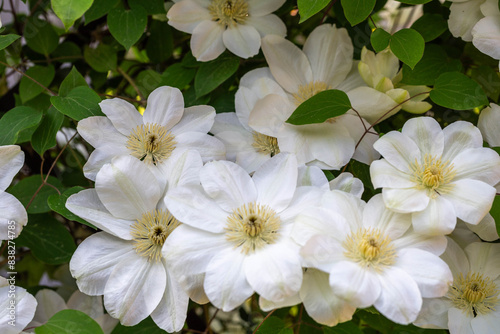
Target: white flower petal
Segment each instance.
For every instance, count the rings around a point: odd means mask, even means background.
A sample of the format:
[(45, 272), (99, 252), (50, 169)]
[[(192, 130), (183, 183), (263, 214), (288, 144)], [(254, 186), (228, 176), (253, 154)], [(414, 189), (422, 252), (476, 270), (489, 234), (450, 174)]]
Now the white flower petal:
[(493, 186), (500, 182), (500, 158), (497, 152), (491, 149), (490, 148), (477, 148), (465, 149), (461, 152), (457, 154), (451, 162), (453, 165), (455, 173), (454, 180), (461, 179), (473, 179), (481, 181)]
[(356, 115), (346, 114), (340, 117), (337, 117), (337, 121), (339, 121), (345, 126), (353, 140), (354, 140), (357, 146), (353, 155), (353, 159), (363, 163), (369, 165), (375, 160), (380, 158), (380, 154), (373, 148), (373, 144), (379, 139), (379, 135), (377, 133), (373, 133), (373, 128), (369, 133), (364, 130), (369, 128), (370, 124), (365, 120)]
[(348, 172), (344, 172), (339, 174), (336, 178), (330, 181), (329, 184), (330, 190), (338, 190), (352, 194), (356, 197), (361, 198), (364, 191), (364, 186), (361, 180), (357, 178), (354, 178), (352, 174)]
[(414, 229), (410, 229), (401, 237), (397, 239), (392, 241), (395, 248), (398, 249), (411, 248), (415, 248), (420, 249), (438, 256), (442, 255), (445, 250), (447, 246), (447, 239), (444, 235), (436, 236), (431, 236), (423, 234), (415, 233)]
[(0, 146), (0, 191), (5, 189), (9, 186), (12, 181), (14, 177), (22, 167), (24, 163), (24, 152), (20, 150), (20, 146), (14, 145), (7, 145), (5, 146)]
[(174, 136), (184, 132), (193, 132), (208, 133), (212, 127), (214, 122), (215, 116), (215, 111), (214, 107), (201, 105), (199, 106), (194, 106), (186, 108), (183, 113), (182, 117), (179, 122), (172, 127), (171, 132)]
[(449, 193), (447, 193), (445, 197), (451, 202), (454, 207), (457, 217), (468, 223), (473, 224), (479, 223), (491, 208), (496, 192), (495, 188), (483, 182), (470, 179), (462, 179), (453, 183), (453, 187)]
[(422, 306), (422, 298), (417, 284), (411, 276), (401, 269), (391, 267), (385, 269), (380, 278), (381, 293), (374, 305), (377, 310), (386, 317), (394, 322), (402, 324), (409, 324), (415, 320)]
[(444, 142), (444, 135), (440, 125), (437, 121), (430, 117), (419, 117), (408, 120), (405, 124), (400, 132), (414, 141), (419, 148), (422, 154), (429, 154), (432, 156), (441, 156), (443, 152)]
[(111, 150), (115, 150), (115, 147), (126, 147), (127, 137), (118, 131), (107, 117), (101, 116), (95, 116), (83, 119), (78, 122), (77, 130), (80, 135), (91, 145), (95, 148), (105, 148)]
[(482, 240), (491, 242), (496, 240), (500, 237), (496, 228), (496, 224), (494, 219), (489, 212), (477, 225), (470, 224), (466, 223), (466, 226), (473, 232), (479, 236)]
[[(292, 230), (292, 237), (299, 245), (305, 245), (308, 240), (315, 235), (320, 235), (332, 237), (338, 240), (341, 240), (343, 236), (349, 234), (350, 232), (346, 218), (340, 213), (335, 212), (335, 208), (317, 207), (319, 208), (311, 208), (304, 211), (295, 219)], [(341, 203), (346, 204), (343, 200)]]
[(67, 307), (71, 309), (75, 309), (83, 312), (90, 316), (90, 317), (95, 319), (104, 314), (103, 300), (101, 296), (89, 296), (85, 294), (78, 290), (77, 290), (69, 298), (67, 303)]
[(204, 288), (207, 295), (212, 304), (225, 312), (230, 311), (242, 304), (248, 298), (255, 292), (247, 281), (244, 266), (245, 255), (238, 250), (228, 248), (214, 256), (208, 265), (204, 284)]
[(497, 310), (493, 310), (487, 314), (481, 315), (476, 317), (471, 320), (470, 324), (474, 333), (484, 333), (493, 332), (497, 331), (498, 327), (498, 319), (500, 319), (500, 310), (496, 309)]
[(190, 44), (193, 55), (198, 61), (209, 61), (214, 59), (224, 52), (226, 48), (223, 42), (222, 35), (225, 29), (223, 26), (214, 21), (206, 20), (196, 26), (193, 31)]
[[(0, 331), (4, 334), (20, 334), (23, 330), (33, 318), (37, 304), (36, 299), (23, 288), (15, 286), (15, 294), (12, 298), (9, 294), (12, 294), (10, 286), (0, 287)], [(14, 325), (8, 324), (12, 320), (9, 308), (12, 302), (15, 302), (15, 318)]]
[(483, 0), (471, 0), (466, 2), (458, 3), (452, 3), (450, 9), (450, 16), (448, 22), (449, 31), (450, 30), (454, 37), (461, 37), (465, 41), (472, 41), (472, 29), (476, 24), (483, 16), (480, 9), (480, 5), (485, 1)]
[(88, 295), (100, 295), (104, 294), (105, 287), (111, 274), (119, 262), (124, 261), (129, 261), (130, 257), (137, 255), (131, 242), (117, 238), (104, 232), (100, 232), (92, 235), (83, 241), (79, 246), (73, 255), (70, 262), (70, 269), (72, 276), (76, 279), (79, 290)]
[(104, 291), (104, 304), (108, 313), (113, 317), (120, 319), (121, 323), (126, 326), (134, 326), (152, 313), (158, 305), (163, 296), (166, 286), (166, 274), (164, 265), (160, 262), (149, 262), (148, 258), (137, 255), (135, 256), (129, 256), (126, 261), (119, 262), (115, 267), (109, 278)]
[(285, 2), (285, 0), (249, 0), (248, 2), (249, 12), (250, 16), (263, 16), (273, 12), (280, 8)]
[(386, 208), (381, 193), (372, 197), (367, 203), (363, 212), (363, 228), (379, 229), (384, 235), (388, 235), (390, 239), (394, 240), (400, 237), (410, 228), (411, 224), (410, 215), (397, 213)]
[(498, 124), (500, 124), (500, 106), (491, 102), (490, 106), (482, 110), (480, 114), (477, 126), (480, 130), (484, 139), (490, 146), (495, 147), (500, 146), (500, 131), (498, 131)]
[(303, 212), (307, 209), (312, 207), (316, 207), (321, 200), (321, 196), (323, 195), (324, 191), (316, 187), (308, 186), (298, 187), (295, 191), (294, 196), (286, 209), (280, 212), (280, 217), (283, 222), (292, 223), (295, 219), (296, 216)]
[(262, 49), (267, 62), (274, 77), (282, 87), (290, 93), (294, 93), (298, 91), (300, 85), (305, 85), (314, 80), (312, 70), (309, 62), (305, 54), (296, 46), (291, 42), (277, 35), (267, 35), (262, 40)]
[(184, 112), (184, 100), (182, 94), (179, 89), (174, 87), (164, 86), (157, 88), (148, 96), (146, 108), (143, 115), (143, 120), (144, 124), (157, 124), (162, 126), (169, 130), (181, 120)]
[(463, 311), (453, 307), (448, 310), (448, 328), (450, 333), (469, 334), (475, 334), (471, 326), (471, 321), (474, 319), (473, 316), (463, 312)]
[(413, 176), (411, 172), (404, 172), (396, 168), (392, 165), (385, 159), (381, 159), (372, 162), (370, 166), (370, 174), (371, 180), (375, 188), (382, 188), (386, 187), (393, 188), (412, 188), (415, 184), (412, 180)]
[(302, 301), (298, 293), (295, 294), (279, 302), (274, 302), (264, 299), (266, 298), (259, 297), (259, 306), (262, 311), (266, 312), (270, 311), (274, 309), (282, 308), (297, 305), (303, 302)]
[(326, 176), (320, 168), (313, 166), (300, 166), (298, 169), (298, 177), (297, 186), (313, 186), (327, 190), (330, 189), (329, 186), (328, 180)]
[(469, 260), (470, 264), (470, 269), (472, 272), (481, 273), (493, 280), (497, 279), (500, 275), (500, 244), (490, 243), (477, 242), (469, 245), (464, 250)]
[(261, 36), (254, 26), (247, 25), (237, 24), (233, 27), (229, 27), (222, 33), (223, 42), (227, 49), (239, 57), (246, 59), (251, 57), (255, 55), (259, 52), (260, 46), (260, 40)]
[(287, 99), (275, 94), (270, 94), (262, 99), (258, 100), (250, 114), (248, 120), (248, 125), (253, 129), (260, 133), (268, 135), (276, 138), (283, 127), (285, 122), (293, 112), (293, 106), (290, 105)]
[(346, 259), (343, 255), (344, 249), (339, 241), (330, 236), (316, 234), (309, 238), (305, 245), (301, 248), (300, 253), (302, 257), (304, 266), (309, 267), (316, 268), (325, 272), (329, 273), (335, 263), (344, 261)]
[(118, 218), (111, 214), (101, 202), (95, 189), (85, 189), (69, 197), (66, 203), (66, 208), (78, 216), (104, 231), (124, 240), (131, 240), (130, 227), (133, 222), (134, 221)]
[(143, 124), (142, 116), (131, 103), (119, 98), (114, 98), (112, 99), (107, 99), (100, 102), (99, 105), (102, 111), (108, 118), (116, 129), (117, 130), (124, 135), (127, 136), (138, 126)]
[(351, 69), (353, 62), (353, 47), (352, 42), (345, 28), (336, 28), (335, 25), (323, 24), (314, 29), (308, 37), (304, 45), (303, 50), (308, 58), (311, 65), (314, 80), (325, 82), (332, 88), (336, 88), (347, 76)]
[(353, 108), (366, 120), (371, 124), (381, 121), (397, 113), (401, 108), (391, 97), (370, 87), (358, 87), (346, 92)]
[(461, 152), (468, 148), (478, 148), (482, 147), (483, 140), (479, 129), (470, 123), (465, 121), (456, 121), (444, 128), (443, 131), (445, 139), (442, 161), (451, 161)]
[[(273, 35), (278, 35), (284, 37), (286, 36), (286, 26), (282, 20), (278, 16), (273, 14), (262, 16), (248, 16), (247, 21), (246, 19), (246, 24), (253, 26), (259, 33), (261, 37), (272, 34)], [(262, 1), (267, 3), (271, 1)]]
[(448, 265), (453, 274), (456, 275), (461, 274), (459, 273), (465, 274), (469, 271), (470, 267), (469, 266), (469, 261), (463, 249), (450, 237), (446, 237), (448, 242), (447, 243), (447, 247), (445, 251), (441, 256), (441, 257)]
[(399, 132), (395, 131), (391, 131), (383, 136), (374, 144), (374, 148), (393, 166), (399, 170), (412, 175), (413, 172), (410, 166), (417, 161), (420, 162), (421, 153), (418, 147), (411, 139)]
[(430, 299), (426, 298), (423, 298), (422, 308), (414, 324), (419, 327), (427, 328), (442, 329), (448, 329), (448, 311), (451, 306), (451, 301), (446, 298), (434, 298)]
[(169, 19), (168, 24), (178, 30), (189, 33), (193, 33), (193, 31), (197, 25), (199, 25), (202, 21), (211, 20), (212, 18), (209, 11), (196, 2), (198, 1), (188, 0), (184, 0), (176, 3), (171, 7), (167, 14), (167, 18)]
[(258, 195), (256, 186), (246, 171), (239, 166), (231, 162), (225, 161), (215, 161), (206, 164), (201, 170), (200, 179), (205, 192), (225, 211), (230, 212), (245, 205), (253, 202), (257, 200)]
[(130, 156), (121, 156), (113, 159), (112, 163), (103, 166), (97, 175), (95, 187), (100, 200), (113, 216), (123, 219), (134, 220), (139, 218), (145, 213), (150, 212), (155, 209), (162, 193), (155, 176), (150, 172), (146, 165), (137, 159)]
[(116, 146), (111, 149), (107, 147), (100, 148), (96, 148), (90, 155), (86, 163), (83, 167), (83, 170), (85, 177), (95, 182), (97, 174), (103, 166), (107, 163), (111, 162), (112, 158), (116, 156), (123, 155), (129, 155), (131, 151), (129, 151), (124, 144), (123, 146), (116, 147)]
[(451, 233), (454, 229), (456, 225), (456, 213), (453, 205), (448, 199), (442, 196), (438, 196), (435, 198), (430, 199), (429, 204), (425, 209), (419, 212), (414, 212), (412, 215), (412, 221), (415, 232), (430, 235), (443, 235)]
[(428, 206), (429, 202), (429, 197), (425, 191), (414, 188), (395, 189), (389, 188), (383, 188), (382, 192), (384, 200), (385, 205), (390, 209), (397, 212), (404, 213), (416, 212), (424, 210)]
[(41, 289), (36, 293), (35, 298), (37, 302), (37, 306), (35, 314), (32, 321), (29, 325), (38, 327), (44, 324), (54, 315), (60, 311), (68, 308), (63, 298), (56, 292), (52, 290), (48, 289)]
[[(0, 240), (12, 240), (12, 238), (16, 238), (21, 232), (24, 226), (27, 224), (28, 220), (26, 209), (16, 197), (8, 193), (0, 191)], [(14, 225), (10, 224), (14, 221)]]
[(472, 42), (477, 49), (495, 59), (500, 59), (500, 15), (491, 15), (483, 18), (473, 27), (472, 32)]
[(225, 159), (225, 147), (223, 143), (216, 138), (207, 134), (203, 133), (195, 132), (185, 132), (180, 134), (175, 137), (177, 142), (176, 149), (183, 150), (187, 150), (191, 149), (195, 150), (199, 152), (204, 162), (215, 160), (220, 160)]
[(191, 184), (199, 184), (199, 176), (201, 168), (203, 164), (200, 154), (196, 151), (192, 150), (184, 151), (178, 151), (176, 150), (171, 157), (164, 163), (159, 166), (161, 168), (168, 181), (168, 191), (180, 186), (185, 186)]

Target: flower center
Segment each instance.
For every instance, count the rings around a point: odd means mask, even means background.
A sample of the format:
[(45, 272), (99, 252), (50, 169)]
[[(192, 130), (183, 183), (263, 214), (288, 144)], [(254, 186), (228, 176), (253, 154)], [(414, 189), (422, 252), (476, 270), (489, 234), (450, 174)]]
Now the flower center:
[(388, 236), (384, 235), (377, 229), (370, 229), (362, 228), (357, 231), (352, 233), (346, 238), (342, 244), (345, 250), (344, 254), (346, 257), (363, 266), (372, 268), (380, 272), (384, 267), (394, 264), (396, 257), (395, 250), (391, 240)]
[(297, 93), (293, 94), (294, 102), (296, 106), (298, 106), (305, 101), (320, 92), (330, 89), (330, 88), (325, 82), (321, 81), (312, 81), (305, 85), (301, 85), (298, 90)]
[(162, 125), (147, 123), (136, 127), (128, 137), (126, 147), (131, 151), (131, 155), (149, 164), (156, 164), (161, 163), (170, 156), (172, 152), (175, 148), (177, 143), (174, 136), (167, 131)]
[(213, 20), (225, 27), (233, 27), (239, 24), (243, 24), (249, 16), (248, 9), (248, 4), (246, 0), (212, 0), (208, 8)]
[(149, 261), (157, 261), (162, 258), (161, 249), (166, 239), (175, 228), (180, 225), (180, 222), (167, 211), (159, 210), (154, 210), (154, 211), (146, 213), (131, 226), (131, 234), (135, 243), (134, 247), (137, 253), (142, 256), (149, 257)]
[(454, 281), (448, 292), (448, 296), (452, 301), (456, 308), (461, 309), (464, 313), (474, 317), (478, 315), (485, 315), (491, 311), (495, 311), (495, 307), (499, 304), (500, 299), (499, 298), (500, 291), (494, 282), (488, 277), (483, 277), (482, 274), (468, 272), (465, 278), (461, 273)]
[(447, 161), (443, 163), (440, 158), (434, 157), (426, 154), (423, 160), (423, 164), (421, 165), (416, 161), (411, 166), (413, 171), (414, 181), (422, 187), (428, 189), (430, 198), (436, 198), (436, 196), (450, 191), (452, 186), (449, 184), (452, 180), (456, 173), (454, 170), (454, 166)]
[(253, 202), (242, 206), (236, 209), (227, 217), (227, 224), (225, 228), (226, 234), (226, 239), (234, 244), (236, 248), (240, 247), (242, 253), (247, 254), (262, 248), (266, 245), (274, 243), (278, 239), (279, 235), (278, 231), (280, 227), (281, 223), (280, 217), (270, 207)]
[(277, 154), (281, 152), (278, 145), (277, 138), (265, 135), (257, 132), (253, 132), (253, 137), (254, 141), (252, 145), (257, 151), (264, 154), (269, 155), (272, 157)]

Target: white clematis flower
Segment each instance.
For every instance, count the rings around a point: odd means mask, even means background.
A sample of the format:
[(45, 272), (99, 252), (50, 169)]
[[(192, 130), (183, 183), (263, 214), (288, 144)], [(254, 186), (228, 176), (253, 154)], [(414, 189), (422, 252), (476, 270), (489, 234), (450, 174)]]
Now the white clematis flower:
[(137, 159), (129, 156), (116, 157), (102, 168), (97, 175), (95, 189), (87, 189), (69, 197), (65, 206), (71, 211), (104, 231), (90, 236), (79, 245), (70, 262), (70, 270), (82, 292), (89, 295), (104, 295), (104, 305), (109, 314), (128, 326), (135, 325), (150, 315), (157, 325), (168, 332), (179, 331), (184, 325), (188, 303), (188, 296), (171, 275), (171, 271), (161, 253), (162, 247), (172, 231), (178, 227), (180, 222), (172, 216), (165, 206), (163, 198), (178, 186), (191, 183), (202, 165), (201, 157), (194, 151), (177, 152), (167, 163), (167, 188), (162, 188), (150, 170)]
[(18, 199), (4, 190), (11, 184), (12, 180), (22, 167), (24, 163), (24, 152), (16, 145), (8, 145), (6, 146), (0, 146), (0, 240), (8, 240), (15, 238), (20, 234), (28, 219), (26, 210)]
[(255, 292), (268, 300), (279, 302), (294, 294), (300, 289), (302, 282), (302, 268), (299, 256), (299, 246), (290, 238), (290, 231), (295, 218), (301, 211), (317, 202), (321, 192), (320, 188), (309, 186), (297, 186), (298, 172), (296, 158), (290, 154), (280, 153), (265, 163), (250, 177), (246, 171), (234, 163), (223, 161), (207, 163), (200, 173), (201, 186), (179, 187), (168, 195), (166, 199), (170, 211), (184, 223), (173, 232), (165, 244), (163, 254), (179, 281), (186, 281), (191, 277), (202, 276), (202, 284), (207, 297), (217, 307), (225, 311), (229, 311), (239, 306)]
[(261, 38), (269, 34), (286, 36), (286, 26), (277, 15), (271, 14), (282, 6), (286, 0), (177, 0), (167, 13), (168, 23), (176, 29), (192, 34), (191, 43), (191, 49), (194, 56), (198, 61), (207, 61), (215, 59), (227, 49), (236, 55), (245, 59), (256, 55), (259, 51), (261, 44)]
[(84, 167), (84, 173), (87, 178), (95, 181), (96, 175), (102, 166), (110, 161), (114, 156), (130, 155), (142, 161), (150, 167), (152, 172), (159, 175), (158, 180), (162, 179), (165, 164), (176, 150), (192, 149), (197, 150), (205, 161), (225, 158), (225, 146), (217, 139), (207, 134), (212, 126), (216, 111), (211, 106), (195, 106), (184, 109), (184, 102), (182, 94), (177, 88), (164, 86), (156, 89), (149, 95), (147, 105), (143, 116), (137, 111), (133, 105), (119, 98), (108, 99), (101, 102), (100, 106), (103, 112), (108, 117), (98, 116), (90, 117), (79, 121), (77, 129), (81, 136), (95, 148)]
[(327, 294), (336, 297), (330, 301), (335, 312), (331, 317), (338, 317), (336, 321), (345, 321), (348, 310), (352, 316), (355, 307), (364, 308), (372, 305), (383, 315), (396, 323), (407, 324), (415, 320), (422, 306), (422, 297), (441, 296), (445, 294), (452, 279), (451, 273), (447, 265), (438, 257), (446, 248), (446, 239), (442, 236), (433, 237), (416, 234), (412, 229), (409, 215), (392, 212), (385, 207), (381, 195), (376, 195), (366, 204), (356, 197), (341, 191), (330, 191), (323, 196), (320, 209), (308, 210), (299, 215), (294, 226), (293, 238), (303, 245), (301, 252), (305, 266), (320, 270), (329, 275), (322, 284)]
[(436, 299), (424, 299), (422, 310), (414, 324), (420, 327), (431, 328), (449, 329), (451, 334), (474, 334), (497, 333), (500, 316), (500, 244), (477, 242), (472, 243), (463, 249), (449, 238), (447, 248), (442, 257), (449, 266), (453, 274), (453, 281), (448, 292), (444, 297)]
[(493, 186), (500, 181), (500, 158), (495, 151), (482, 147), (483, 140), (480, 131), (470, 123), (462, 121), (453, 123), (442, 130), (437, 121), (428, 117), (421, 117), (408, 120), (400, 131), (391, 131), (374, 143), (374, 148), (381, 153), (384, 159), (374, 161), (370, 167), (371, 180), (376, 188), (383, 188), (382, 192), (385, 204), (389, 209), (403, 213), (411, 213), (413, 226), (417, 232), (431, 235), (450, 234), (455, 227), (457, 217), (470, 224), (478, 224), (490, 210), (496, 191)]
[(77, 290), (70, 297), (67, 303), (64, 300), (59, 294), (52, 290), (48, 289), (42, 289), (37, 292), (35, 296), (37, 303), (37, 308), (32, 321), (28, 324), (27, 328), (33, 328), (41, 326), (47, 322), (51, 317), (60, 311), (67, 309), (72, 309), (82, 311), (97, 322), (101, 327), (104, 333), (107, 334), (111, 333), (118, 323), (118, 320), (113, 318), (108, 314), (104, 313), (102, 298), (95, 296), (88, 296)]
[(3, 334), (17, 334), (22, 332), (23, 330), (33, 318), (37, 305), (36, 299), (23, 288), (14, 285), (9, 283), (15, 283), (0, 276), (0, 332)]

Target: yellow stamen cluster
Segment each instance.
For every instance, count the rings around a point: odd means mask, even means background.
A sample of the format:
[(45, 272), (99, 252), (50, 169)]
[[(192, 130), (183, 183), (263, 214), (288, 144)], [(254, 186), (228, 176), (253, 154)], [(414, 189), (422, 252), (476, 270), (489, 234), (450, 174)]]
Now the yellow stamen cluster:
[(450, 191), (452, 187), (450, 183), (453, 179), (456, 173), (453, 164), (450, 164), (449, 161), (443, 162), (439, 158), (426, 154), (423, 160), (423, 165), (419, 164), (417, 160), (411, 166), (413, 173), (413, 181), (417, 183), (422, 189), (428, 189), (429, 196), (432, 198)]
[(154, 210), (154, 211), (146, 213), (131, 226), (131, 234), (135, 243), (134, 248), (139, 255), (147, 257), (149, 261), (158, 261), (162, 258), (161, 249), (166, 239), (175, 228), (180, 225), (180, 222), (167, 211), (159, 210)]
[(212, 20), (225, 27), (233, 27), (239, 24), (244, 24), (249, 15), (248, 10), (248, 4), (246, 0), (212, 0), (208, 7)]
[(174, 149), (176, 144), (175, 137), (162, 126), (157, 124), (151, 124), (147, 124), (139, 125), (132, 131), (127, 140), (126, 147), (131, 151), (131, 155), (149, 164), (156, 164), (161, 163), (169, 157)]
[(499, 297), (500, 291), (494, 282), (488, 277), (483, 277), (482, 274), (469, 272), (464, 278), (462, 273), (454, 280), (453, 284), (448, 291), (448, 296), (452, 301), (455, 307), (462, 310), (466, 314), (470, 316), (485, 315), (492, 311), (495, 311), (500, 301)]
[(235, 248), (241, 248), (241, 253), (248, 254), (262, 248), (266, 245), (274, 243), (279, 238), (279, 229), (281, 225), (280, 217), (270, 207), (253, 202), (242, 206), (234, 210), (232, 214), (228, 216), (226, 228), (226, 239), (235, 245)]
[(294, 94), (293, 95), (294, 101), (296, 106), (298, 106), (305, 101), (320, 92), (330, 89), (330, 88), (325, 82), (321, 81), (312, 81), (305, 85), (303, 85), (299, 86), (298, 91)]
[(370, 267), (377, 271), (381, 271), (384, 267), (389, 266), (395, 263), (396, 255), (394, 247), (390, 238), (382, 233), (377, 229), (370, 229), (362, 228), (357, 231), (350, 234), (344, 241), (342, 245), (345, 250), (344, 255), (348, 258), (356, 262), (365, 267)]
[(253, 137), (254, 141), (252, 145), (257, 151), (264, 154), (269, 155), (272, 157), (277, 154), (281, 152), (279, 148), (277, 138), (265, 135), (257, 132), (253, 132)]

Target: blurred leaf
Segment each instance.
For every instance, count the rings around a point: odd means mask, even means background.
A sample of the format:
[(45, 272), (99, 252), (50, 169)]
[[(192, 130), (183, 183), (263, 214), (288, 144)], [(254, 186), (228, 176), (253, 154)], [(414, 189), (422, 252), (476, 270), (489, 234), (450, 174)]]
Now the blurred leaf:
[(79, 192), (86, 189), (80, 186), (76, 186), (71, 188), (70, 188), (65, 191), (61, 195), (57, 194), (51, 195), (48, 199), (48, 204), (51, 209), (56, 212), (60, 214), (67, 219), (71, 221), (76, 221), (80, 223), (88, 226), (96, 230), (96, 227), (88, 222), (69, 211), (65, 206), (67, 200), (70, 196)]
[(498, 195), (496, 195), (494, 199), (490, 213), (495, 221), (497, 232), (499, 236), (500, 234), (500, 196)]
[(52, 7), (55, 14), (60, 18), (63, 23), (67, 32), (76, 20), (83, 16), (83, 15), (91, 6), (94, 0), (51, 0)]
[(19, 132), (24, 129), (27, 129), (33, 127), (39, 123), (42, 117), (42, 113), (29, 107), (24, 106), (20, 106), (12, 109), (5, 114), (0, 120), (0, 145), (8, 145), (15, 144), (17, 140)]
[(324, 8), (329, 4), (331, 0), (297, 0), (297, 4), (299, 11), (300, 19), (299, 23), (302, 23), (320, 11)]
[(435, 39), (445, 32), (448, 28), (448, 25), (445, 19), (441, 15), (437, 14), (425, 14), (414, 22), (411, 28), (415, 30), (421, 34), (425, 42), (431, 41)]
[(290, 328), (286, 328), (285, 326), (285, 322), (281, 319), (277, 317), (273, 316), (271, 316), (265, 320), (256, 332), (258, 334), (293, 334), (293, 330)]
[(149, 30), (150, 34), (146, 46), (146, 51), (148, 56), (150, 60), (156, 63), (160, 63), (170, 58), (172, 54), (173, 48), (173, 41), (172, 30), (166, 21), (164, 22), (156, 20), (152, 20), (151, 26)]
[(115, 70), (117, 68), (117, 64), (118, 60), (116, 51), (110, 46), (106, 44), (101, 43), (95, 48), (91, 48), (85, 45), (84, 54), (84, 59), (92, 68), (98, 72), (107, 72), (111, 70)]
[(402, 29), (392, 35), (390, 42), (391, 51), (404, 63), (413, 69), (415, 66), (421, 59), (423, 55), (425, 47), (425, 42), (422, 36), (416, 31), (412, 29)]
[(58, 59), (53, 61), (63, 62), (75, 62), (83, 58), (82, 51), (79, 46), (74, 43), (69, 41), (66, 41), (61, 44), (59, 44), (57, 48), (51, 54), (52, 58), (56, 58)]
[(397, 0), (397, 1), (402, 3), (415, 5), (420, 4), (424, 4), (429, 2), (433, 0)]
[(107, 14), (110, 10), (116, 6), (120, 0), (95, 0), (92, 5), (85, 13), (85, 25), (102, 17)]
[[(42, 93), (45, 89), (37, 83), (44, 85), (42, 86), (48, 87), (54, 78), (55, 74), (54, 68), (52, 65), (47, 67), (39, 66), (35, 66), (30, 68), (25, 72), (26, 76), (23, 76), (20, 81), (19, 90), (21, 101), (24, 103)], [(32, 78), (38, 82), (39, 83), (33, 82)], [(27, 76), (31, 77), (32, 79), (29, 78)]]
[(15, 41), (21, 37), (21, 36), (13, 34), (9, 34), (7, 35), (0, 35), (0, 50), (4, 49), (10, 45)]
[(363, 334), (363, 333), (359, 327), (352, 322), (345, 322), (343, 323), (337, 324), (336, 326), (332, 327), (323, 327), (323, 333), (326, 334)]
[(472, 79), (479, 83), (487, 95), (489, 97), (497, 103), (499, 98), (500, 92), (500, 78), (497, 71), (488, 66), (483, 65), (472, 69), (471, 74)]
[[(42, 179), (40, 175), (33, 175), (23, 179), (10, 188), (9, 192), (18, 198), (21, 203), (26, 207), (42, 183)], [(46, 185), (41, 188), (37, 195), (33, 200), (27, 210), (28, 213), (32, 214), (49, 212), (50, 209), (47, 203), (47, 200), (50, 195), (57, 194), (57, 191), (52, 187)], [(50, 175), (47, 182), (61, 191), (64, 187), (58, 179)]]
[(360, 23), (368, 18), (375, 6), (377, 0), (340, 0), (344, 11), (345, 16), (351, 25), (354, 26)]
[(107, 19), (109, 30), (114, 38), (127, 50), (139, 40), (145, 30), (147, 23), (147, 12), (143, 7), (138, 6), (132, 10), (127, 10), (119, 8), (112, 9), (108, 14)]
[(381, 28), (376, 28), (372, 33), (370, 37), (370, 40), (375, 52), (380, 52), (387, 48), (389, 44), (391, 37), (390, 33), (386, 32), (385, 30)]
[(41, 156), (43, 156), (44, 152), (48, 149), (56, 145), (56, 135), (61, 127), (64, 120), (64, 116), (57, 109), (52, 106), (48, 110), (45, 114), (40, 124), (37, 129), (33, 134), (31, 139), (33, 149)]
[(23, 37), (24, 37), (28, 46), (34, 51), (44, 55), (48, 55), (54, 51), (57, 47), (59, 43), (59, 37), (49, 22), (41, 20), (35, 17), (31, 17), (26, 20)]
[(351, 108), (351, 104), (347, 95), (347, 94), (339, 90), (326, 90), (315, 95), (299, 105), (288, 119), (286, 122), (295, 125), (301, 125), (318, 123), (322, 123), (328, 119), (345, 114)]
[(78, 71), (75, 67), (73, 67), (70, 72), (65, 78), (62, 82), (59, 89), (59, 96), (63, 97), (67, 95), (73, 89), (80, 86), (84, 86), (88, 87), (88, 85), (85, 79), (84, 78)]
[(48, 322), (41, 326), (35, 328), (35, 334), (74, 334), (76, 333), (81, 334), (104, 334), (99, 324), (86, 314), (80, 311), (71, 309), (66, 309), (57, 313), (48, 320)]
[(433, 85), (438, 76), (444, 73), (454, 71), (460, 71), (462, 66), (460, 61), (456, 59), (450, 59), (442, 47), (434, 44), (426, 44), (424, 54), (422, 58), (413, 70), (406, 64), (403, 65), (403, 77), (402, 82), (411, 85)]
[(128, 0), (128, 3), (131, 8), (134, 9), (138, 6), (140, 6), (146, 10), (147, 14), (151, 15), (156, 14), (164, 14), (166, 13), (164, 5), (164, 0), (146, 0), (148, 1), (140, 0)]
[(149, 317), (132, 327), (122, 325), (119, 323), (113, 330), (111, 334), (162, 334), (167, 333), (159, 328), (150, 317)]
[(193, 80), (196, 74), (196, 69), (192, 68), (188, 68), (179, 63), (175, 63), (166, 69), (161, 76), (161, 81), (159, 85), (165, 85), (178, 88), (183, 89)]
[(450, 72), (439, 75), (435, 83), (434, 88), (430, 93), (430, 97), (433, 102), (443, 107), (458, 110), (463, 110), (472, 109), (479, 106), (488, 104), (488, 99), (480, 85), (462, 73), (456, 72)]
[(212, 61), (203, 63), (196, 74), (194, 84), (196, 96), (199, 97), (209, 93), (215, 89), (235, 73), (239, 66), (240, 58), (228, 53), (224, 53), (216, 59)]
[(91, 89), (85, 86), (79, 86), (70, 91), (70, 93), (65, 97), (53, 96), (51, 99), (52, 105), (63, 114), (68, 116), (78, 121), (91, 116), (104, 116), (98, 104), (101, 102), (101, 98)]
[(140, 72), (137, 76), (135, 80), (138, 87), (144, 96), (148, 96), (152, 91), (160, 86), (161, 79), (161, 74), (153, 70), (145, 70)]

